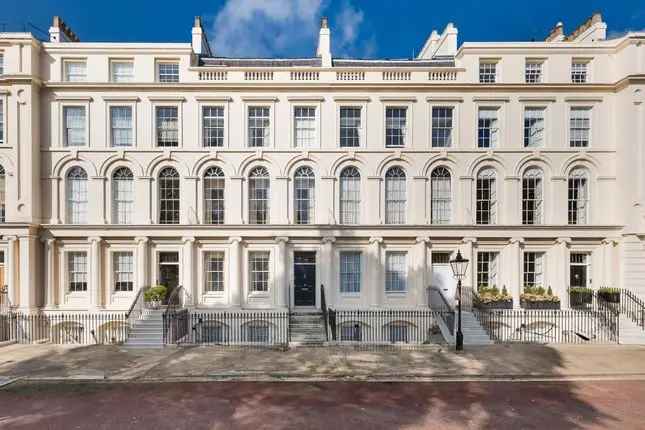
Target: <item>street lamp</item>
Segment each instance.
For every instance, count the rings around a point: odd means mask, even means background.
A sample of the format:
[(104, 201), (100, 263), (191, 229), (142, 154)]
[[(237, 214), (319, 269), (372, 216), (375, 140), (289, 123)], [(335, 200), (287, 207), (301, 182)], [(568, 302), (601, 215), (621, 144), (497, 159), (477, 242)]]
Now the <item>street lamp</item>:
[(456, 258), (450, 261), (450, 265), (454, 276), (458, 282), (457, 286), (458, 292), (458, 324), (456, 338), (456, 350), (459, 351), (463, 350), (463, 336), (461, 320), (462, 279), (465, 276), (469, 260), (463, 258), (459, 250), (458, 251)]

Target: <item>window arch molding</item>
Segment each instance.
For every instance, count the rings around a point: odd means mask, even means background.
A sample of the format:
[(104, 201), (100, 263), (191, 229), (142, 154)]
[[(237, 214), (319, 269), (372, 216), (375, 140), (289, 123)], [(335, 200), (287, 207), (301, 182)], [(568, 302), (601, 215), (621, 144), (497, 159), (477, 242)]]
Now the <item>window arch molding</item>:
[(227, 177), (223, 169), (217, 165), (212, 164), (205, 168), (200, 176), (201, 184), (199, 188), (199, 205), (203, 224), (225, 224), (226, 214), (226, 203)]
[(385, 224), (406, 224), (408, 220), (408, 214), (409, 178), (404, 167), (398, 164), (394, 164), (384, 172), (382, 191), (384, 212), (382, 218)]
[(500, 220), (502, 212), (502, 204), (499, 197), (503, 195), (503, 182), (496, 167), (491, 164), (483, 164), (476, 172), (473, 179), (473, 208), (472, 213), (474, 224), (480, 224), (484, 225), (491, 224), (498, 224), (503, 220)]
[[(454, 196), (455, 184), (455, 180), (453, 172), (451, 168), (444, 164), (438, 164), (428, 171), (428, 191), (423, 194), (427, 195), (428, 204), (427, 213), (430, 214), (429, 220), (430, 224), (449, 224), (454, 222), (454, 212), (455, 200)], [(441, 213), (444, 216), (438, 217)]]
[(156, 196), (155, 201), (156, 205), (155, 209), (156, 219), (159, 224), (181, 224), (181, 186), (182, 178), (178, 170), (172, 165), (165, 165), (159, 169), (155, 177), (155, 182)]
[(81, 165), (72, 166), (66, 171), (64, 179), (65, 185), (64, 203), (65, 221), (68, 224), (87, 224), (89, 221), (89, 178), (86, 170)]
[(263, 163), (250, 165), (245, 177), (246, 185), (244, 188), (244, 204), (243, 213), (244, 218), (248, 224), (270, 224), (273, 218), (271, 213), (277, 204), (271, 204), (271, 198), (274, 178), (269, 167)]
[(316, 224), (316, 194), (319, 181), (313, 168), (307, 164), (302, 164), (294, 170), (291, 183), (292, 208), (293, 223), (298, 224)]
[(358, 165), (348, 164), (338, 171), (338, 177), (335, 195), (338, 196), (335, 203), (336, 207), (337, 220), (339, 224), (348, 225), (359, 225), (364, 216), (364, 201), (365, 189), (364, 172)]
[(521, 172), (520, 179), (520, 195), (519, 193), (521, 217), (520, 220), (522, 225), (546, 224), (549, 222), (546, 211), (548, 198), (544, 197), (550, 195), (547, 179), (544, 169), (539, 164), (530, 164)]
[[(134, 174), (130, 166), (120, 164), (111, 169), (107, 178), (109, 185), (106, 195), (110, 202), (107, 206), (109, 209), (109, 219), (112, 224), (130, 224), (135, 223), (134, 218), (136, 212), (136, 186)], [(129, 184), (125, 182), (129, 180)]]

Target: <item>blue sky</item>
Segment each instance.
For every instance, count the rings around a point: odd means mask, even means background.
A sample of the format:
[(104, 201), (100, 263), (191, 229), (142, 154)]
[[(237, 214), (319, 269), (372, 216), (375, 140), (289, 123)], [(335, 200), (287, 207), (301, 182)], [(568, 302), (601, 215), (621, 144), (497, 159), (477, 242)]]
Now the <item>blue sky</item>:
[[(565, 23), (565, 32), (570, 32), (595, 11), (602, 11), (611, 37), (629, 30), (645, 30), (645, 0), (547, 0), (529, 1), (513, 0), (463, 1), (399, 0), (395, 1), (357, 0), (186, 0), (177, 1), (157, 0), (1, 0), (0, 29), (20, 29), (28, 22), (47, 32), (53, 15), (61, 15), (83, 41), (134, 41), (153, 42), (162, 41), (185, 42), (190, 41), (190, 29), (194, 15), (203, 15), (211, 43), (217, 55), (250, 56), (310, 56), (314, 53), (320, 15), (329, 16), (332, 28), (332, 49), (335, 56), (399, 58), (411, 56), (420, 49), (432, 29), (442, 30), (450, 20), (459, 28), (459, 44), (465, 41), (510, 41), (543, 39), (557, 20)], [(34, 33), (39, 37), (46, 37), (41, 33)]]

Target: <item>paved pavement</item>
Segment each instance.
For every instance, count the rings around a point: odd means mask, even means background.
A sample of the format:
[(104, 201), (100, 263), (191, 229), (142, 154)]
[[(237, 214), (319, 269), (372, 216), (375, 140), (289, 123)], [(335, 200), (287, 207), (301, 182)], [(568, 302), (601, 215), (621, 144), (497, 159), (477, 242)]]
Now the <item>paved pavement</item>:
[(499, 345), (470, 347), (463, 353), (457, 354), (451, 349), (439, 346), (431, 346), (413, 349), (359, 349), (350, 347), (300, 348), (284, 351), (261, 349), (243, 349), (208, 347), (178, 348), (174, 347), (150, 350), (128, 350), (115, 346), (94, 346), (72, 347), (53, 345), (13, 345), (0, 347), (0, 382), (21, 379), (38, 381), (51, 380), (166, 381), (241, 380), (267, 381), (272, 380), (385, 380), (390, 381), (512, 379), (549, 379), (602, 378), (645, 379), (645, 346), (591, 345)]
[(0, 391), (0, 427), (8, 429), (185, 429), (335, 429), (497, 429), (642, 429), (645, 422), (645, 384), (640, 382), (612, 381), (554, 382), (463, 382), (403, 383), (325, 382), (290, 383), (246, 382), (177, 383), (67, 384), (58, 383), (30, 385), (15, 384)]

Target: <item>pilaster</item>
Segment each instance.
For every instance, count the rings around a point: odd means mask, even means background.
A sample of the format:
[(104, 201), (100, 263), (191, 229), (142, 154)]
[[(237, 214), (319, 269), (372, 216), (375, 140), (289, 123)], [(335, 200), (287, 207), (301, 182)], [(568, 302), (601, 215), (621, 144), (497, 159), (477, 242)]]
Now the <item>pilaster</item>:
[(287, 307), (289, 287), (287, 264), (288, 266), (287, 244), (290, 238), (286, 237), (276, 237), (275, 240), (278, 245), (276, 284), (276, 288), (274, 290), (274, 302), (279, 307)]
[(89, 237), (88, 240), (90, 244), (89, 286), (90, 308), (96, 310), (102, 307), (101, 280), (102, 269), (101, 254), (102, 237)]
[(229, 298), (231, 306), (241, 307), (241, 303), (243, 290), (242, 263), (242, 249), (243, 239), (240, 237), (229, 237), (230, 249), (230, 263), (229, 284), (230, 282), (229, 291)]
[(383, 237), (370, 237), (369, 241), (368, 260), (367, 268), (368, 270), (368, 277), (367, 275), (370, 300), (370, 305), (374, 307), (380, 306), (382, 302), (384, 293), (384, 287), (381, 276), (383, 269), (381, 262), (381, 246), (383, 242)]
[(194, 255), (195, 247), (195, 237), (184, 237), (182, 240), (184, 244), (183, 255), (183, 268), (182, 272), (183, 276), (183, 285), (184, 289), (189, 295), (188, 300), (184, 303), (187, 305), (196, 305), (199, 301), (197, 284), (194, 277), (196, 271)]

